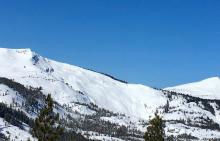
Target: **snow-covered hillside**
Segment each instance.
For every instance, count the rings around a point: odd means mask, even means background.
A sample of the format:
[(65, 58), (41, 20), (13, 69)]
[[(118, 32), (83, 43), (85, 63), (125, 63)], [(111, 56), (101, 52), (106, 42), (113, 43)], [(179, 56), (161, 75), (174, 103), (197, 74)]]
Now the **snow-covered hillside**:
[[(39, 101), (43, 103), (42, 99), (43, 95), (51, 94), (57, 105), (55, 111), (59, 113), (65, 121), (65, 127), (75, 132), (80, 133), (89, 139), (106, 140), (122, 140), (141, 141), (144, 132), (146, 128), (148, 119), (153, 116), (157, 110), (166, 122), (166, 135), (175, 138), (184, 138), (202, 140), (208, 138), (220, 138), (219, 130), (220, 120), (219, 122), (220, 112), (220, 104), (218, 92), (219, 92), (219, 78), (212, 78), (198, 83), (186, 85), (187, 91), (176, 91), (180, 87), (173, 88), (169, 88), (165, 90), (156, 89), (139, 84), (130, 84), (107, 75), (75, 66), (54, 61), (43, 57), (34, 52), (29, 49), (10, 49), (0, 48), (0, 102), (9, 105), (14, 109), (18, 109), (24, 112), (28, 117), (33, 118), (36, 116), (38, 110), (36, 106), (32, 106), (29, 101)], [(8, 128), (0, 123), (3, 130), (0, 127), (0, 132), (7, 136), (5, 132)], [(29, 97), (34, 92), (39, 93), (37, 97)], [(25, 136), (30, 136), (26, 129), (21, 132), (27, 132)], [(10, 134), (14, 137), (18, 135), (12, 132)], [(20, 137), (13, 139), (21, 141)]]
[[(42, 87), (45, 93), (51, 93), (54, 99), (61, 104), (71, 103), (72, 102), (89, 103), (93, 103), (109, 110), (127, 114), (143, 118), (149, 117), (156, 108), (162, 105), (165, 105), (166, 101), (162, 95), (161, 97), (161, 92), (155, 90), (149, 87), (137, 84), (129, 84), (120, 82), (102, 74), (98, 73), (78, 67), (54, 61), (44, 58), (33, 52), (29, 49), (0, 49), (0, 65), (1, 69), (0, 72), (0, 76), (14, 79), (18, 82), (27, 86)], [(148, 110), (146, 110), (146, 106), (148, 106)]]
[(220, 99), (220, 78), (218, 77), (214, 77), (210, 78), (197, 82), (181, 85), (173, 87), (166, 88), (166, 90), (174, 91), (179, 93), (188, 94), (193, 96), (198, 97), (209, 99)]

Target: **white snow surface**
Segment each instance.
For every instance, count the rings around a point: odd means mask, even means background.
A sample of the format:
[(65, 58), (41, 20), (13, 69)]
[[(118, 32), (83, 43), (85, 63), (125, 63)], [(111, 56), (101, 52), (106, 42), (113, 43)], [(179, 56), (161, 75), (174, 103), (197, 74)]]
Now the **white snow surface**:
[[(33, 52), (29, 49), (10, 49), (0, 48), (0, 77), (6, 77), (14, 80), (26, 86), (38, 87), (42, 87), (44, 93), (51, 93), (54, 99), (61, 104), (71, 104), (73, 102), (89, 103), (93, 103), (103, 108), (113, 111), (145, 119), (153, 114), (158, 106), (165, 105), (166, 101), (165, 97), (163, 96), (161, 92), (149, 87), (143, 85), (137, 84), (128, 84), (117, 81), (109, 77), (102, 74), (75, 66), (63, 63), (60, 63), (43, 57)], [(84, 93), (82, 95), (79, 91)]]
[(16, 141), (27, 141), (29, 139), (32, 141), (37, 141), (36, 139), (32, 137), (33, 136), (29, 133), (29, 129), (27, 126), (25, 130), (22, 130), (19, 128), (10, 124), (4, 120), (5, 119), (0, 118), (0, 132), (4, 134), (7, 137), (11, 139), (9, 140)]
[(177, 86), (165, 88), (165, 90), (168, 90), (180, 93), (187, 94), (197, 97), (208, 99), (220, 99), (220, 78), (218, 77), (212, 77), (198, 82), (188, 83), (190, 84), (185, 84)]
[[(0, 48), (0, 77), (11, 78), (27, 87), (43, 87), (42, 93), (46, 94), (50, 93), (55, 101), (62, 105), (67, 105), (72, 108), (73, 111), (76, 111), (82, 114), (91, 114), (94, 112), (84, 106), (75, 104), (74, 102), (88, 104), (92, 103), (115, 113), (117, 112), (126, 115), (126, 117), (121, 116), (113, 117), (101, 117), (102, 120), (108, 121), (119, 125), (130, 126), (134, 126), (138, 129), (143, 132), (146, 130), (139, 120), (147, 120), (154, 115), (155, 111), (163, 109), (161, 108), (167, 104), (168, 99), (161, 90), (157, 90), (150, 87), (139, 84), (122, 83), (107, 76), (99, 73), (71, 65), (54, 61), (43, 57), (33, 52), (29, 49), (12, 49)], [(185, 99), (181, 96), (175, 95), (169, 103), (170, 109), (168, 113), (160, 112), (165, 120), (172, 120), (191, 119), (198, 124), (201, 117), (212, 119), (214, 122), (220, 124), (220, 112), (217, 105), (215, 103), (211, 103), (215, 113), (214, 115), (209, 111), (202, 108), (202, 105), (199, 105), (194, 102), (187, 103)], [(211, 99), (220, 99), (220, 80), (218, 77), (214, 77), (198, 82), (167, 88), (165, 90), (175, 91), (180, 93), (187, 94), (197, 97)], [(172, 122), (166, 126), (166, 133), (169, 135), (177, 135), (185, 133), (192, 133), (192, 135), (200, 139), (216, 137), (220, 138), (220, 135), (214, 130), (207, 130), (186, 126), (178, 123), (172, 124)], [(23, 99), (13, 90), (3, 84), (0, 84), (0, 102), (11, 104), (13, 99), (21, 105)], [(104, 140), (116, 140), (120, 141), (121, 140), (104, 135), (92, 134), (89, 138)], [(10, 126), (12, 129), (8, 128), (4, 128), (6, 134), (6, 129), (10, 129), (9, 131), (12, 135), (14, 137), (20, 134), (25, 134), (25, 138), (29, 136), (29, 134), (13, 132), (16, 127)], [(3, 120), (0, 118), (0, 124), (3, 128)], [(63, 115), (67, 111), (57, 111)], [(26, 131), (18, 131), (22, 133)]]

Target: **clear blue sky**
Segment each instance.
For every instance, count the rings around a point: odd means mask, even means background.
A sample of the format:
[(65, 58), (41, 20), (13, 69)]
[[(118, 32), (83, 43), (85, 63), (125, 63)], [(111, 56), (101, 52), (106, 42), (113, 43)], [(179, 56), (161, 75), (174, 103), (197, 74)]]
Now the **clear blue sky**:
[(58, 0), (1, 0), (0, 5), (0, 46), (8, 48), (30, 48), (42, 55), (52, 59), (96, 70), (110, 74), (133, 83), (140, 83), (151, 86), (162, 87), (170, 86), (195, 81), (209, 77), (220, 75), (220, 0)]

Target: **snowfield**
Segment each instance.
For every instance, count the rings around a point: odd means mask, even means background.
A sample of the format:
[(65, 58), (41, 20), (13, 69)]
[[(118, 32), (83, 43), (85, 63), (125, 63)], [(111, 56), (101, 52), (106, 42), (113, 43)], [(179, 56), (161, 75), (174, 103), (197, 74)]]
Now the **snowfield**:
[(19, 141), (27, 141), (29, 139), (32, 141), (37, 141), (36, 139), (31, 136), (33, 135), (30, 135), (28, 126), (26, 129), (27, 130), (22, 130), (19, 128), (10, 124), (5, 121), (3, 120), (5, 119), (0, 118), (0, 132), (4, 134), (5, 134), (5, 136), (10, 138), (10, 140)]
[(220, 78), (218, 77), (213, 77), (211, 78), (210, 78), (197, 82), (181, 85), (178, 86), (165, 88), (167, 90), (174, 91), (179, 93), (188, 94), (197, 97), (209, 99), (220, 99)]
[[(220, 80), (218, 77), (206, 79), (202, 81), (169, 88), (162, 90), (156, 89), (139, 84), (131, 84), (123, 82), (106, 75), (71, 65), (54, 61), (43, 57), (34, 52), (29, 49), (10, 49), (0, 48), (0, 77), (10, 78), (26, 87), (42, 88), (42, 93), (46, 95), (51, 94), (53, 99), (63, 107), (55, 111), (65, 118), (68, 113), (74, 119), (78, 120), (85, 115), (95, 116), (99, 118), (101, 125), (105, 120), (105, 124), (111, 123), (119, 127), (124, 126), (131, 130), (136, 130), (140, 132), (138, 140), (142, 141), (142, 136), (146, 128), (148, 120), (153, 117), (156, 110), (161, 115), (166, 122), (166, 134), (176, 136), (184, 134), (188, 134), (200, 140), (205, 140), (208, 138), (220, 138), (218, 126), (220, 125), (220, 96)], [(15, 100), (20, 106), (24, 100), (20, 94), (4, 84), (0, 84), (0, 102), (10, 105)], [(5, 122), (0, 117), (0, 132), (7, 136), (9, 132), (15, 141), (25, 140), (29, 137), (33, 139), (27, 130), (22, 130), (14, 126), (5, 126)], [(113, 137), (105, 134), (83, 129), (77, 129), (86, 137), (91, 139), (110, 140), (115, 140), (120, 141), (133, 139), (125, 139)], [(34, 118), (36, 115), (28, 114), (23, 108), (22, 110), (30, 117)]]
[[(94, 103), (99, 106), (106, 109), (117, 112), (139, 117), (144, 119), (147, 117), (152, 116), (152, 112), (156, 110), (160, 106), (166, 104), (166, 99), (161, 93), (161, 92), (149, 87), (138, 84), (130, 84), (122, 83), (102, 74), (98, 73), (78, 67), (54, 61), (44, 58), (33, 52), (29, 49), (0, 49), (0, 67), (2, 68), (0, 71), (0, 76), (10, 78), (15, 80), (26, 86), (42, 87), (44, 92), (48, 94), (51, 93), (54, 99), (61, 104), (70, 103), (76, 101), (83, 103)], [(79, 91), (83, 93), (81, 95)]]

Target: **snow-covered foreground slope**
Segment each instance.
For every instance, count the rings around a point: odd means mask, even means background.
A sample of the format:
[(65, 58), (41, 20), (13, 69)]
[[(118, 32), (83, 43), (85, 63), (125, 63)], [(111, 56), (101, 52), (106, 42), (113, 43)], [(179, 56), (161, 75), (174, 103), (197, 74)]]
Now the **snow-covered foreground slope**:
[[(21, 129), (8, 123), (8, 122), (1, 118), (0, 119), (0, 132), (4, 134), (6, 137), (10, 137), (10, 139), (16, 141), (14, 140), (21, 141), (27, 141), (29, 139), (33, 141), (36, 141), (36, 139), (32, 137), (32, 135), (28, 132), (29, 130), (29, 128), (24, 129), (26, 130), (21, 130)], [(0, 139), (1, 141), (1, 137)]]
[[(57, 62), (43, 57), (33, 52), (29, 49), (8, 49), (0, 48), (0, 103), (6, 103), (8, 106), (13, 104), (12, 108), (21, 110), (29, 117), (33, 118), (36, 116), (38, 109), (33, 109), (29, 110), (31, 105), (24, 104), (30, 99), (26, 96), (30, 92), (25, 89), (37, 88), (38, 92), (44, 95), (51, 94), (53, 98), (57, 103), (56, 112), (60, 113), (61, 117), (69, 122), (65, 123), (66, 128), (70, 129), (82, 134), (87, 138), (101, 140), (126, 140), (137, 141), (141, 140), (147, 124), (147, 120), (154, 115), (157, 110), (166, 122), (166, 135), (181, 138), (187, 138), (200, 140), (208, 138), (220, 138), (219, 129), (220, 131), (220, 101), (214, 99), (218, 99), (219, 85), (219, 79), (216, 78), (203, 81), (198, 85), (192, 84), (189, 91), (185, 93), (190, 95), (179, 94), (178, 91), (170, 92), (174, 89), (160, 90), (138, 84), (130, 84), (116, 79), (110, 76), (67, 64)], [(25, 94), (18, 91), (14, 88), (15, 86), (25, 90)], [(209, 99), (202, 99), (197, 97), (203, 97), (207, 94)], [(29, 136), (28, 130), (21, 130), (24, 132)], [(41, 101), (40, 97), (34, 97), (36, 100)], [(0, 123), (4, 130), (8, 128)], [(18, 134), (11, 132), (12, 137)], [(5, 84), (5, 79), (10, 82)], [(20, 141), (20, 137), (14, 140)], [(5, 133), (0, 130), (0, 133), (7, 134)], [(16, 83), (22, 84), (21, 86)]]
[(197, 82), (181, 85), (173, 87), (166, 88), (166, 90), (174, 91), (179, 93), (188, 94), (197, 97), (209, 99), (220, 99), (220, 78), (218, 77), (213, 77), (211, 78), (210, 78)]

